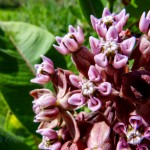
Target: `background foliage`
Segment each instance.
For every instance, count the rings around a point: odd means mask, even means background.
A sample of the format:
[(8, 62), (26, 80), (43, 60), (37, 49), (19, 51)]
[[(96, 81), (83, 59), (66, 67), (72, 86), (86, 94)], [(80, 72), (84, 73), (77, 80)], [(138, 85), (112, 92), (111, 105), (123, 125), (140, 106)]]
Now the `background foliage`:
[[(43, 88), (38, 85), (30, 83), (30, 79), (34, 77), (35, 73), (33, 65), (41, 62), (40, 55), (42, 54), (51, 58), (54, 62), (56, 67), (61, 67), (65, 69), (69, 69), (76, 72), (74, 65), (70, 62), (70, 56), (61, 56), (51, 45), (56, 42), (54, 36), (62, 36), (69, 31), (67, 27), (71, 24), (74, 26), (80, 25), (84, 29), (85, 39), (85, 44), (88, 48), (88, 38), (90, 35), (97, 36), (91, 27), (89, 16), (92, 14), (100, 19), (103, 8), (107, 6), (111, 11), (118, 12), (123, 8), (126, 8), (127, 12), (131, 14), (131, 18), (126, 27), (130, 29), (136, 33), (135, 36), (138, 36), (139, 32), (138, 27), (138, 21), (143, 11), (148, 11), (150, 4), (150, 0), (144, 0), (144, 5), (142, 0), (115, 0), (75, 0), (4, 0), (6, 1), (0, 0), (0, 112), (0, 149), (17, 150), (36, 150), (41, 139), (35, 132), (38, 124), (33, 123), (34, 115), (32, 111), (32, 99), (29, 95), (30, 91), (36, 88)], [(45, 85), (50, 88), (51, 88), (51, 85)]]

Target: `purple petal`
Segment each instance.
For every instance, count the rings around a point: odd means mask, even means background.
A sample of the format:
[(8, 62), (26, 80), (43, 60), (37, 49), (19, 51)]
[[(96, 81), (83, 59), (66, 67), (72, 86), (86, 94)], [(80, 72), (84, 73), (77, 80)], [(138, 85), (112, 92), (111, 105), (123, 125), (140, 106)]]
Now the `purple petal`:
[(148, 30), (150, 23), (146, 18), (146, 16), (145, 18), (146, 14), (147, 13), (143, 12), (142, 16), (141, 16), (139, 24), (139, 28), (141, 32), (146, 33), (148, 32)]
[(111, 88), (112, 90), (111, 85), (109, 82), (104, 82), (102, 83), (98, 86), (98, 91), (104, 96), (106, 96), (110, 94), (111, 92)]
[(102, 18), (106, 16), (111, 15), (111, 14), (108, 8), (105, 7), (102, 14)]
[(60, 45), (62, 42), (62, 38), (58, 36), (55, 37), (55, 38), (58, 44)]
[(145, 138), (149, 140), (150, 140), (150, 127), (148, 127), (144, 133), (144, 138)]
[(132, 127), (134, 127), (135, 130), (142, 125), (142, 118), (139, 116), (131, 116), (129, 119), (129, 121)]
[(30, 80), (30, 82), (41, 84), (45, 84), (49, 82), (51, 80), (49, 76), (43, 75), (40, 76)]
[(114, 58), (113, 64), (112, 64), (114, 68), (119, 69), (125, 66), (128, 60), (128, 57), (124, 55), (118, 54), (116, 54)]
[(120, 21), (121, 20), (125, 17), (126, 11), (124, 8), (119, 14), (115, 16), (116, 21)]
[(125, 134), (126, 132), (126, 128), (124, 123), (120, 122), (119, 122), (115, 124), (113, 128), (114, 131), (119, 134)]
[(67, 48), (70, 52), (76, 52), (74, 51), (78, 50), (78, 45), (76, 41), (75, 40), (68, 37), (69, 38), (65, 38), (64, 43)]
[(111, 26), (108, 30), (106, 34), (106, 41), (113, 41), (118, 42), (118, 33), (115, 28), (116, 27)]
[(100, 44), (100, 40), (97, 39), (91, 36), (90, 36), (89, 40), (92, 52), (94, 55), (98, 54), (101, 50)]
[(78, 84), (82, 81), (81, 80), (78, 76), (74, 75), (70, 75), (69, 78), (71, 82), (75, 87), (80, 88), (80, 84)]
[(53, 130), (48, 128), (43, 128), (45, 129), (40, 129), (35, 131), (43, 136), (45, 136), (49, 138), (50, 139), (56, 139), (58, 137), (57, 132)]
[(76, 30), (72, 25), (69, 25), (69, 33), (73, 33), (77, 31)]
[(86, 99), (83, 97), (81, 93), (76, 93), (78, 94), (74, 94), (68, 99), (68, 103), (72, 105), (81, 106), (85, 104), (86, 103)]
[(129, 150), (129, 145), (128, 145), (126, 140), (122, 138), (122, 140), (121, 138), (117, 144), (116, 150)]
[(96, 64), (99, 66), (104, 68), (107, 67), (108, 63), (108, 61), (106, 55), (104, 53), (100, 53), (100, 54), (95, 55), (94, 59)]
[(96, 18), (92, 15), (90, 16), (92, 27), (93, 25), (94, 30), (96, 30), (96, 24), (98, 23), (98, 19)]
[(125, 40), (121, 43), (120, 44), (122, 53), (128, 56), (129, 55), (130, 55), (133, 49), (136, 39), (135, 37), (131, 37), (131, 38)]
[(91, 111), (95, 111), (99, 110), (102, 104), (101, 102), (98, 98), (94, 97), (90, 97), (90, 99), (88, 101), (88, 106)]
[(107, 28), (106, 28), (105, 24), (96, 24), (96, 32), (97, 32), (99, 36), (104, 38), (107, 32)]
[(96, 70), (95, 66), (91, 65), (93, 66), (90, 66), (88, 73), (88, 74), (90, 81), (97, 82), (99, 82), (101, 80), (101, 76), (97, 69)]
[(78, 44), (81, 45), (84, 41), (84, 35), (82, 30), (80, 26), (78, 26), (77, 29), (77, 33), (75, 34), (74, 35), (76, 39)]
[(63, 45), (59, 46), (58, 46), (54, 44), (53, 43), (53, 47), (60, 53), (64, 55), (69, 54), (69, 50), (64, 46)]
[(124, 21), (119, 21), (115, 26), (116, 31), (119, 33), (122, 31), (124, 25)]

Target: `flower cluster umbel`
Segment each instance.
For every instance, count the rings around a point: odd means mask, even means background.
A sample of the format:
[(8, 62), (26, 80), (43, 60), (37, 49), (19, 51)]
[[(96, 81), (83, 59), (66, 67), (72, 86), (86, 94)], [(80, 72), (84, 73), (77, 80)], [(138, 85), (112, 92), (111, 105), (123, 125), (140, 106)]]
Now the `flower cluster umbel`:
[[(37, 70), (36, 77), (30, 81), (32, 82), (40, 84), (45, 84), (49, 82), (53, 83), (54, 91), (45, 88), (32, 90), (29, 94), (34, 98), (33, 105), (33, 110), (36, 114), (33, 122), (40, 122), (37, 132), (43, 136), (42, 141), (39, 145), (39, 149), (52, 150), (125, 150), (146, 150), (150, 149), (150, 80), (150, 12), (148, 12), (147, 17), (145, 12), (143, 13), (139, 22), (139, 28), (142, 32), (140, 38), (135, 38), (129, 29), (123, 30), (129, 16), (124, 9), (118, 14), (112, 13), (105, 7), (101, 18), (97, 18), (91, 15), (91, 25), (100, 38), (89, 37), (90, 49), (83, 45), (84, 39), (84, 35), (82, 29), (78, 25), (77, 29), (70, 25), (69, 28), (69, 32), (63, 37), (56, 37), (57, 45), (53, 45), (57, 51), (64, 55), (70, 54), (73, 62), (79, 72), (78, 74), (74, 74), (73, 72), (59, 68), (55, 69), (53, 62), (48, 58), (42, 55), (43, 63), (34, 65)], [(133, 64), (129, 66), (130, 59), (134, 59)]]

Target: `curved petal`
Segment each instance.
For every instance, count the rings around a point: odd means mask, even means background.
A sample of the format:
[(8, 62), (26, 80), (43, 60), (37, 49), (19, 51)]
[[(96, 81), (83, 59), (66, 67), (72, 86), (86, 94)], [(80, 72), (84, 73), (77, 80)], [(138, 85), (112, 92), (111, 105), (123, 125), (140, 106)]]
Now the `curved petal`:
[(102, 16), (103, 17), (110, 15), (111, 15), (111, 14), (108, 8), (106, 6), (103, 11)]
[(99, 66), (104, 68), (107, 67), (108, 63), (107, 57), (106, 57), (105, 53), (101, 53), (96, 55), (95, 55), (94, 59), (96, 64)]
[(90, 36), (89, 40), (91, 48), (93, 54), (95, 55), (99, 53), (100, 53), (101, 49), (100, 44), (100, 40), (97, 39), (91, 36)]
[(55, 37), (55, 38), (58, 44), (60, 45), (62, 42), (62, 38), (58, 36)]
[(128, 57), (124, 55), (118, 54), (116, 54), (114, 58), (113, 64), (112, 64), (114, 68), (119, 69), (125, 66), (128, 60)]
[(62, 43), (61, 46), (58, 46), (54, 44), (53, 43), (53, 47), (60, 53), (64, 55), (69, 54), (69, 51)]
[(78, 76), (74, 75), (70, 75), (69, 78), (71, 82), (75, 87), (80, 88), (80, 84), (78, 84), (82, 81), (81, 80)]
[(121, 43), (120, 44), (121, 50), (123, 54), (127, 55), (127, 56), (131, 54), (132, 51), (135, 44), (136, 38), (135, 37), (131, 37), (131, 38), (125, 40)]
[(107, 32), (107, 28), (106, 28), (105, 24), (96, 24), (96, 31), (99, 36), (104, 38)]
[(92, 26), (95, 31), (96, 29), (96, 24), (97, 24), (99, 19), (95, 18), (92, 14), (90, 17)]
[(131, 125), (135, 130), (142, 125), (142, 117), (138, 116), (131, 116), (129, 119), (129, 121)]
[(118, 42), (118, 33), (114, 26), (111, 26), (108, 30), (106, 34), (106, 41), (113, 41)]
[(43, 136), (44, 136), (48, 137), (50, 139), (56, 139), (58, 136), (56, 131), (48, 128), (43, 128), (45, 129), (40, 129), (35, 131)]
[(129, 150), (129, 146), (126, 141), (126, 140), (122, 138), (122, 139), (119, 140), (117, 144), (116, 150)]
[(145, 138), (149, 140), (150, 140), (150, 127), (148, 127), (144, 133), (144, 138)]
[(45, 75), (39, 75), (41, 76), (37, 76), (37, 77), (30, 80), (30, 82), (41, 84), (45, 84), (49, 82), (51, 79), (49, 76)]
[(100, 95), (106, 96), (110, 94), (112, 89), (111, 87), (112, 87), (110, 83), (108, 82), (105, 82), (101, 83), (98, 87), (98, 91), (102, 94)]
[(70, 52), (74, 52), (78, 50), (78, 45), (76, 41), (74, 39), (70, 38), (65, 38), (64, 43), (67, 48)]
[(94, 97), (91, 97), (90, 95), (90, 99), (88, 101), (88, 106), (91, 111), (95, 111), (99, 110), (102, 104), (100, 100), (98, 98)]
[(85, 104), (86, 103), (86, 99), (83, 97), (81, 93), (75, 93), (77, 94), (73, 94), (68, 100), (68, 103), (72, 105), (79, 106), (81, 106)]
[(77, 41), (77, 43), (81, 45), (84, 41), (84, 35), (82, 30), (80, 26), (77, 27), (77, 32), (73, 34), (75, 37)]
[(89, 69), (88, 74), (90, 81), (97, 82), (99, 82), (101, 80), (101, 76), (97, 69), (96, 70), (95, 66), (91, 65)]
[(124, 8), (119, 14), (115, 16), (115, 20), (119, 22), (121, 20), (125, 17), (126, 13), (126, 10)]
[(125, 134), (126, 132), (126, 128), (124, 123), (123, 122), (119, 122), (115, 124), (113, 128), (114, 131), (119, 134)]
[(141, 16), (139, 24), (139, 28), (141, 32), (146, 33), (148, 32), (148, 30), (150, 23), (146, 18), (146, 14), (147, 13), (143, 12), (142, 16)]
[(69, 33), (75, 33), (76, 31), (76, 29), (71, 25), (69, 25), (68, 29), (69, 27)]

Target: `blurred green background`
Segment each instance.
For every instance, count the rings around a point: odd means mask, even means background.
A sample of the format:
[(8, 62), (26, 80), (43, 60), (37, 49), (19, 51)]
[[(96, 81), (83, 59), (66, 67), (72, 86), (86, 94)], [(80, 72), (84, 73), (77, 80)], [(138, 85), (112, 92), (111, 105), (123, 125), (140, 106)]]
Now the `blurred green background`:
[[(141, 1), (142, 0), (102, 0), (0, 0), (0, 150), (37, 150), (37, 145), (41, 142), (41, 137), (35, 133), (39, 123), (33, 123), (34, 115), (32, 111), (32, 98), (29, 94), (30, 91), (37, 88), (44, 88), (40, 85), (30, 83), (30, 79), (34, 78), (35, 73), (33, 68), (34, 64), (41, 62), (40, 55), (43, 54), (49, 57), (54, 61), (55, 67), (61, 67), (77, 73), (76, 69), (71, 61), (70, 56), (61, 56), (51, 45), (56, 42), (54, 36), (62, 36), (68, 32), (68, 27), (70, 24), (74, 26), (80, 25), (83, 29), (85, 37), (85, 41), (84, 44), (89, 48), (88, 38), (91, 36), (97, 37), (97, 35), (92, 28), (90, 22), (89, 15), (92, 14), (99, 18), (100, 18), (104, 7), (108, 7), (115, 12), (119, 12), (122, 8), (126, 8), (131, 17), (128, 22), (125, 28), (129, 28), (132, 34), (136, 36), (140, 34), (138, 27), (139, 19), (143, 11), (149, 11), (150, 0)], [(51, 84), (44, 86), (51, 89)]]

